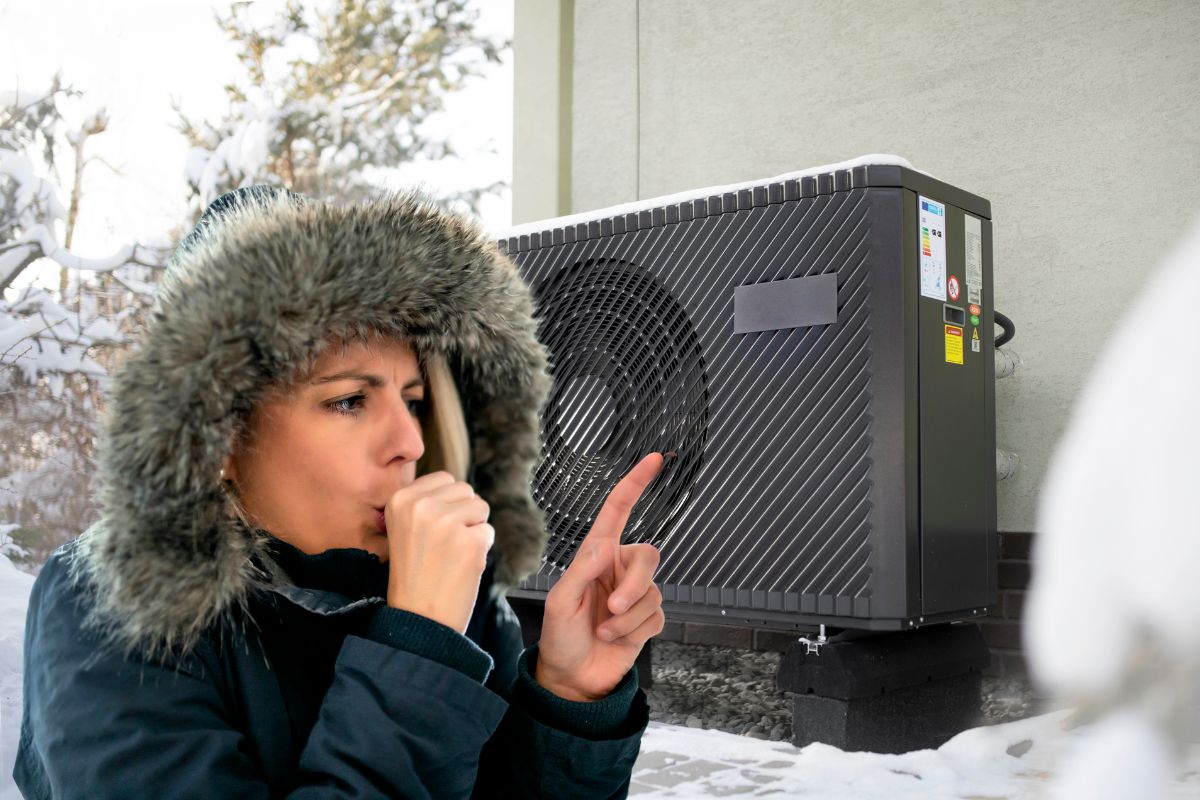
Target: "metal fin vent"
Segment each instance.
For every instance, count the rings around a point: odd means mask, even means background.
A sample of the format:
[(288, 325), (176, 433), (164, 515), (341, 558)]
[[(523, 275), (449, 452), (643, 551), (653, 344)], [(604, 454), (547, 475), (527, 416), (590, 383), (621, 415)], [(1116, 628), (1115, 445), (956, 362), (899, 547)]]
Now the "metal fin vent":
[(707, 437), (709, 394), (700, 343), (686, 311), (651, 273), (629, 262), (597, 258), (560, 271), (534, 289), (539, 326), (537, 336), (549, 350), (554, 385), (542, 414), (542, 454), (533, 476), (533, 497), (546, 515), (549, 537), (544, 561), (564, 569), (594, 521), (611, 487), (648, 452), (674, 453), (633, 510), (621, 540), (658, 542), (659, 535), (683, 509), (702, 465)]

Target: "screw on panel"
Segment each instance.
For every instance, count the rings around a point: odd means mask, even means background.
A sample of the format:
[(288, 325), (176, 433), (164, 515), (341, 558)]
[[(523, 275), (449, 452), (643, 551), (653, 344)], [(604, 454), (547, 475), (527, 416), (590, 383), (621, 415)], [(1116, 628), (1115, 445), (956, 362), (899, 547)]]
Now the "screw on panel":
[(722, 609), (720, 613), (721, 613), (722, 617), (726, 615), (726, 610)]

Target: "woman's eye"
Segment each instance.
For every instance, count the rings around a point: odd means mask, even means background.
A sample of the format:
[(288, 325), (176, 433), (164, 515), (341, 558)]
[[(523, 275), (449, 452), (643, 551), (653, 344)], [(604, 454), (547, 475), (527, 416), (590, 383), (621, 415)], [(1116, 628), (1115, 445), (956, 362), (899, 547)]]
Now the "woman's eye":
[(357, 394), (352, 396), (336, 400), (327, 404), (327, 407), (332, 411), (343, 414), (352, 415), (361, 409), (362, 402), (365, 401), (365, 396), (361, 394)]
[[(355, 415), (362, 410), (366, 397), (362, 394), (356, 394), (351, 396), (328, 402), (325, 406), (330, 410), (340, 414)], [(411, 414), (418, 415), (425, 403), (424, 399), (412, 399), (405, 402)]]

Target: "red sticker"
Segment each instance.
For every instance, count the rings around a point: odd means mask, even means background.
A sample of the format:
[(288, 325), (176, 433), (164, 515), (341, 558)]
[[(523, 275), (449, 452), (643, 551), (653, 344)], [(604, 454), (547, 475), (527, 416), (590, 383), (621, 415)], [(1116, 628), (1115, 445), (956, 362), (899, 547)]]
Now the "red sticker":
[(981, 309), (979, 305), (972, 304), (969, 307), (970, 314), (974, 315), (978, 315), (981, 313)]
[(947, 290), (950, 300), (957, 300), (960, 293), (959, 283), (957, 277), (951, 274), (947, 282)]

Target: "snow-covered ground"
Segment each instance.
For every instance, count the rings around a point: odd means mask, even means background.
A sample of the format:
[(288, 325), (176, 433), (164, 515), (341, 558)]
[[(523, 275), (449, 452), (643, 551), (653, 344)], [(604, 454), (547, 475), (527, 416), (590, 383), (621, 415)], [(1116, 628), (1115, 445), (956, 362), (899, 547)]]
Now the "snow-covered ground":
[(25, 614), (30, 590), (34, 581), (33, 577), (18, 570), (4, 554), (0, 552), (0, 800), (20, 797), (11, 777), (18, 742), (21, 715), (23, 634)]
[[(1058, 764), (1095, 745), (1104, 731), (1089, 725), (1070, 729), (1072, 712), (1060, 711), (1032, 718), (964, 731), (939, 748), (894, 755), (844, 751), (817, 743), (800, 749), (792, 745), (719, 732), (652, 723), (644, 735), (631, 786), (630, 796), (690, 798), (741, 796), (799, 797), (823, 800), (1021, 800), (1059, 796)], [(1138, 787), (1112, 786), (1123, 794), (1090, 794), (1089, 800), (1112, 796), (1152, 800), (1200, 797), (1200, 747), (1192, 747), (1187, 763), (1165, 793), (1138, 791)], [(1126, 751), (1126, 759), (1141, 754)]]

